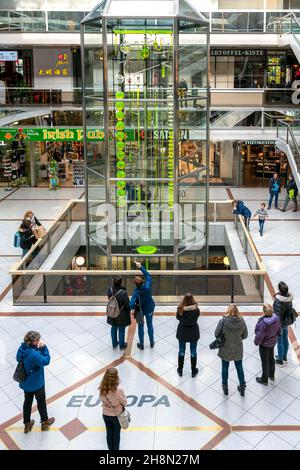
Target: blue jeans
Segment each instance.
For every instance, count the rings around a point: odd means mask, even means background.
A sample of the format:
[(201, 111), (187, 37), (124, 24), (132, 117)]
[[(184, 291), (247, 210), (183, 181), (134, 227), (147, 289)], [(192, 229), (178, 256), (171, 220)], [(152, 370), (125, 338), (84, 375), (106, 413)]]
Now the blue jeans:
[(27, 248), (23, 249), (22, 250), (22, 258), (28, 253), (29, 249)]
[[(111, 333), (112, 343), (113, 347), (117, 347), (118, 343), (121, 348), (125, 346), (125, 326), (112, 326), (111, 329)], [(119, 335), (119, 339), (118, 341), (118, 337)]]
[(287, 353), (289, 348), (288, 333), (288, 327), (283, 327), (281, 331), (281, 333), (278, 337), (277, 347), (278, 353), (278, 358), (281, 362), (284, 358), (285, 361), (287, 358)]
[[(190, 356), (192, 357), (196, 357), (197, 355), (197, 341), (193, 342), (190, 342)], [(188, 344), (184, 341), (179, 341), (179, 356), (185, 356), (186, 344)]]
[(264, 227), (265, 220), (258, 219), (260, 220), (258, 220), (259, 224), (259, 231), (261, 234), (262, 236)]
[[(152, 343), (154, 342), (154, 338), (153, 319), (153, 311), (152, 313), (145, 315), (144, 314), (144, 319), (146, 319), (148, 334), (150, 343)], [(144, 345), (144, 324), (139, 324), (138, 327), (138, 335), (140, 344)]]
[(251, 217), (248, 217), (244, 216), (244, 222), (247, 230), (249, 230), (250, 218)]
[[(245, 384), (245, 380), (242, 362), (242, 360), (238, 360), (240, 361), (234, 361), (240, 385), (244, 385)], [(222, 384), (226, 385), (228, 382), (228, 374), (229, 366), (230, 362), (223, 359), (222, 360)]]
[(275, 195), (275, 208), (278, 208), (278, 202), (279, 194), (278, 192), (276, 193), (271, 192), (270, 195), (268, 206), (270, 209), (272, 204), (272, 202)]

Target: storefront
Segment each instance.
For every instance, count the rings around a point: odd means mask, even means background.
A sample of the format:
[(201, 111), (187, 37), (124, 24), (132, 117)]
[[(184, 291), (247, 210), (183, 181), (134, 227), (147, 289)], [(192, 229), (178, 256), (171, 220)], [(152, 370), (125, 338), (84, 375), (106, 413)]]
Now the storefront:
[[(83, 128), (0, 128), (0, 140), (2, 144), (0, 148), (0, 183), (5, 186), (14, 187), (27, 185), (41, 187), (49, 187), (49, 189), (57, 189), (61, 187), (84, 187)], [(95, 162), (101, 162), (103, 151), (104, 132), (100, 129), (89, 129), (87, 132), (89, 140), (87, 144), (87, 157), (91, 165)]]
[(249, 140), (247, 141), (231, 141), (217, 142), (211, 145), (210, 160), (210, 180), (211, 184), (256, 187), (267, 187), (271, 176), (275, 173), (279, 174), (285, 184), (290, 171), (290, 169), (286, 155), (281, 151), (277, 149), (275, 140)]
[(300, 77), (299, 64), (295, 56), (291, 50), (242, 49), (211, 48), (211, 88), (291, 88), (294, 81)]

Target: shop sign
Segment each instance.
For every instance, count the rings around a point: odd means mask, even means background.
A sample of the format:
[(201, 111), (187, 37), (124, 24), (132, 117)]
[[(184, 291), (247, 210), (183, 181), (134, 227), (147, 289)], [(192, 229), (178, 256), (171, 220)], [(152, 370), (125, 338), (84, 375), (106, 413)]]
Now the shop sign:
[[(0, 128), (0, 141), (4, 141), (6, 142), (16, 140), (24, 140), (28, 142), (36, 141), (37, 142), (48, 141), (52, 142), (59, 141), (73, 141), (79, 142), (83, 141), (83, 128), (57, 128), (53, 127), (51, 128)], [(87, 141), (103, 141), (105, 137), (104, 129), (90, 128), (87, 131)], [(138, 140), (138, 136), (137, 131), (130, 129), (124, 131), (127, 141), (134, 141)], [(144, 139), (144, 132), (143, 129), (140, 133), (140, 138)], [(109, 139), (113, 139), (113, 134), (111, 134)]]
[(18, 52), (16, 51), (0, 51), (0, 61), (17, 61), (18, 59)]
[(248, 145), (275, 145), (276, 143), (276, 141), (274, 140), (248, 140), (250, 141), (245, 141), (245, 144)]
[[(0, 128), (0, 141), (24, 140), (29, 142), (34, 141), (76, 141), (78, 142), (83, 141), (83, 128), (75, 128), (71, 129), (65, 128), (18, 128), (19, 129), (11, 128)], [(87, 129), (87, 139), (90, 141), (103, 141), (105, 135), (103, 129)]]
[(220, 49), (212, 48), (210, 51), (210, 55), (213, 56), (263, 56), (264, 54), (264, 50), (262, 49)]
[(71, 61), (71, 49), (57, 50), (46, 49), (41, 51), (39, 50), (34, 50), (34, 61), (35, 75), (41, 77), (68, 77), (72, 76)]

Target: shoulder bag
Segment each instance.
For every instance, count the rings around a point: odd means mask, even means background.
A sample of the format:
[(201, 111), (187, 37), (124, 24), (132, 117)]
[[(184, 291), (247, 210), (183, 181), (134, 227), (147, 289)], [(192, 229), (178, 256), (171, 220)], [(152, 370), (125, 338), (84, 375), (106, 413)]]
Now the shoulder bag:
[(140, 297), (138, 295), (138, 301), (136, 304), (134, 312), (134, 317), (138, 325), (143, 325), (144, 323), (144, 316), (142, 308), (141, 303)]
[[(123, 412), (119, 415), (114, 415), (118, 418), (121, 428), (122, 429), (126, 429), (129, 427), (131, 420), (131, 416), (128, 410), (124, 407), (122, 408), (124, 408)], [(106, 398), (106, 399), (109, 405), (113, 411), (114, 413), (114, 408), (107, 397)]]
[(223, 317), (222, 322), (222, 328), (220, 333), (218, 336), (209, 346), (210, 349), (217, 349), (224, 345), (225, 343), (224, 329), (225, 317)]

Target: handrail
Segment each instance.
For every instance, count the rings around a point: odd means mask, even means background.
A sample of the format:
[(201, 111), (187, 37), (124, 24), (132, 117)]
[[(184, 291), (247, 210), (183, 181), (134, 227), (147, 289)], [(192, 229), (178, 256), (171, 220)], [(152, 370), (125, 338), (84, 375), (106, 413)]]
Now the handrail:
[[(231, 275), (238, 276), (242, 274), (247, 275), (261, 275), (267, 273), (266, 269), (252, 270), (204, 270), (150, 270), (151, 275), (164, 276), (171, 276), (176, 275), (183, 276), (212, 275)], [(10, 271), (9, 273), (12, 275), (68, 275), (82, 275), (86, 274), (94, 276), (116, 276), (116, 270), (109, 271), (99, 270), (33, 270), (27, 271), (24, 270), (20, 271)], [(139, 275), (141, 271), (133, 270), (118, 270), (118, 275), (125, 276), (132, 276)]]
[[(293, 32), (293, 30), (292, 25), (294, 21), (299, 28), (300, 28), (300, 19), (296, 16), (294, 12), (290, 12), (280, 18), (279, 22), (280, 26), (280, 35), (285, 34), (289, 34)], [(290, 23), (289, 28), (290, 26), (290, 31), (288, 32), (284, 32), (282, 31), (284, 18), (285, 19), (290, 19)]]
[[(69, 275), (82, 274), (83, 270), (59, 270), (27, 269), (29, 270), (20, 269), (38, 247), (42, 243), (44, 239), (39, 239), (31, 248), (23, 258), (13, 265), (9, 272), (12, 275), (32, 275), (36, 274), (47, 275)], [(266, 273), (266, 269), (258, 253), (251, 236), (246, 228), (241, 216), (238, 216), (240, 221), (248, 243), (252, 251), (259, 270), (231, 270), (230, 274), (234, 275), (247, 274), (257, 275)], [(228, 274), (228, 271), (220, 270), (214, 271), (212, 270), (208, 271), (204, 270), (178, 271), (162, 271), (151, 271), (154, 275), (156, 272), (160, 275), (180, 275), (184, 273), (187, 275), (199, 275), (204, 274), (213, 275), (211, 274), (221, 275)], [(66, 207), (61, 212), (57, 218), (52, 224), (48, 230), (48, 234), (51, 234), (51, 230), (54, 228), (58, 221), (68, 215), (69, 212), (75, 204), (83, 204), (86, 202), (81, 199), (75, 199), (69, 201)], [(115, 271), (89, 270), (89, 275), (110, 275), (110, 273), (115, 274)], [(224, 200), (220, 201), (209, 201), (210, 204), (215, 204), (219, 203), (224, 204), (230, 204), (232, 200)], [(136, 274), (136, 271), (124, 271), (128, 276), (128, 273)], [(191, 201), (187, 201), (189, 204)]]
[[(287, 128), (287, 132), (286, 143), (289, 144), (289, 140), (288, 136), (289, 134), (292, 140), (299, 157), (300, 157), (300, 150), (298, 144), (291, 127), (289, 123), (285, 121), (281, 120), (278, 120), (277, 123), (277, 138), (279, 138), (279, 125), (282, 125), (286, 127)], [(293, 122), (300, 122), (300, 119), (294, 119)]]

